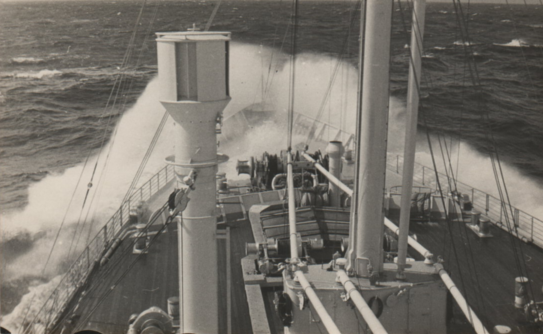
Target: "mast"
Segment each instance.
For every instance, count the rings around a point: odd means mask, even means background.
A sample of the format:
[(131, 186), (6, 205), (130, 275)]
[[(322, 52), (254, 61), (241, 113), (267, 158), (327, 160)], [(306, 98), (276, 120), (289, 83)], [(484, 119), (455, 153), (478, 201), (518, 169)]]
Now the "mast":
[(389, 67), (391, 23), (393, 0), (368, 0), (367, 5), (364, 63), (363, 71), (361, 112), (360, 141), (357, 148), (358, 152), (357, 156), (359, 163), (357, 174), (358, 182), (357, 191), (358, 203), (353, 203), (356, 207), (358, 217), (356, 223), (356, 259), (354, 270), (359, 276), (369, 277), (382, 272), (383, 260), (382, 240), (383, 236), (383, 194), (385, 186), (385, 172), (387, 140), (387, 128), (389, 104)]
[(423, 39), (425, 19), (425, 12), (426, 0), (415, 0), (414, 4), (412, 20), (411, 53), (411, 60), (409, 69), (406, 124), (405, 138), (404, 159), (402, 177), (402, 190), (401, 203), (398, 244), (398, 269), (397, 278), (404, 279), (404, 271), (406, 262), (410, 217), (410, 212), (416, 145), (417, 123), (418, 117), (419, 95), (419, 90), (421, 78), (421, 58), (423, 47)]
[(216, 125), (224, 108), (230, 100), (228, 89), (228, 57), (230, 33), (192, 32), (158, 33), (157, 41), (159, 78), (161, 95), (160, 101), (175, 121), (175, 159), (167, 158), (167, 162), (175, 166), (177, 187), (190, 192), (190, 201), (183, 213), (182, 219), (178, 218), (180, 302), (181, 333), (218, 333), (218, 276), (216, 226), (216, 180), (217, 164), (224, 161), (217, 153)]

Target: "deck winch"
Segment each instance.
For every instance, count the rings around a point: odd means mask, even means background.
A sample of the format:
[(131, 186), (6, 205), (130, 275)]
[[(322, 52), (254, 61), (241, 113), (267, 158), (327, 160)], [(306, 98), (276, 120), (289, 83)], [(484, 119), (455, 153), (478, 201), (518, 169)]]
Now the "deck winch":
[[(236, 168), (238, 175), (245, 174), (250, 176), (251, 182), (251, 186), (256, 190), (271, 190), (284, 189), (286, 186), (287, 156), (287, 150), (282, 150), (279, 155), (270, 154), (266, 151), (260, 159), (253, 157), (247, 160), (238, 160)], [(310, 183), (314, 186), (320, 182), (324, 182), (324, 179), (319, 178), (311, 163), (302, 158), (297, 152), (293, 158), (293, 166), (295, 187), (300, 187), (306, 183)], [(314, 154), (319, 160), (327, 166), (328, 158), (319, 152)]]
[[(281, 264), (289, 257), (289, 244), (288, 240), (279, 240), (275, 238), (268, 238), (265, 243), (246, 243), (246, 255), (256, 255), (257, 257), (258, 270), (261, 274), (268, 275), (279, 274), (282, 268)], [(324, 240), (317, 238), (302, 238), (300, 234), (297, 234), (297, 246), (300, 255), (305, 250), (306, 257), (309, 258), (308, 250), (320, 250), (324, 249)]]

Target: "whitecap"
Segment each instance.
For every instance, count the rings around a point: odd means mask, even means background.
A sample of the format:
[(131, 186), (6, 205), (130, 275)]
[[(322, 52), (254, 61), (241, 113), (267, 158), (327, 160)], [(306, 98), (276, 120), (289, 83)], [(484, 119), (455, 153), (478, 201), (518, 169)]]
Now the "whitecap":
[(51, 77), (57, 75), (62, 74), (62, 72), (57, 70), (49, 70), (45, 69), (47, 70), (42, 70), (38, 72), (24, 72), (14, 73), (10, 76), (17, 78), (30, 78), (41, 79), (45, 77)]
[(525, 41), (521, 39), (513, 39), (511, 42), (507, 43), (499, 44), (501, 43), (494, 43), (492, 44), (496, 46), (509, 47), (530, 47), (530, 44)]
[(27, 57), (16, 57), (11, 59), (11, 62), (17, 64), (37, 64), (45, 62), (45, 60), (41, 58)]
[(477, 45), (479, 44), (468, 41), (464, 42), (459, 40), (460, 41), (456, 41), (452, 44), (459, 46), (472, 46)]
[(439, 46), (435, 46), (434, 48), (433, 46), (433, 49), (438, 50), (446, 50), (446, 47)]

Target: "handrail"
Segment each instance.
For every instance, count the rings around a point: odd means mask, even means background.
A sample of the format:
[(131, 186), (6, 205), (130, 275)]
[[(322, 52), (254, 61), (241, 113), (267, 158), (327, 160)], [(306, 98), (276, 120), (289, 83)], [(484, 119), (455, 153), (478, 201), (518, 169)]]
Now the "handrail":
[(107, 250), (110, 245), (121, 232), (124, 225), (129, 221), (131, 205), (135, 205), (141, 201), (147, 200), (155, 194), (165, 185), (174, 178), (173, 166), (167, 165), (154, 175), (130, 196), (126, 201), (122, 203), (118, 209), (83, 250), (79, 256), (69, 268), (62, 278), (60, 282), (31, 321), (26, 324), (22, 324), (22, 333), (46, 333), (56, 322), (66, 306), (81, 286), (83, 286), (89, 275), (98, 263)]
[[(494, 222), (499, 222), (498, 226), (506, 230), (510, 233), (514, 233), (524, 241), (532, 242), (543, 249), (543, 220), (532, 215), (511, 205), (504, 204), (501, 200), (485, 192), (458, 181), (455, 182), (461, 193), (471, 194), (471, 199), (475, 208), (483, 213)], [(337, 130), (336, 139), (348, 138), (347, 142), (345, 146), (352, 143), (353, 135), (338, 128), (338, 127), (323, 121), (317, 121), (321, 125), (318, 135), (313, 139), (320, 140), (324, 140), (322, 136), (326, 128)], [(414, 180), (426, 185), (428, 180), (427, 175), (435, 178), (434, 169), (415, 162), (415, 171)], [(299, 132), (303, 132), (308, 130), (307, 120), (315, 121), (315, 119), (300, 113), (296, 113), (296, 126), (295, 131)], [(387, 169), (401, 174), (400, 163), (401, 155), (397, 155), (389, 154), (390, 159), (387, 159)], [(502, 226), (501, 222), (504, 221), (504, 211), (512, 211), (513, 215), (512, 220), (515, 226), (513, 232), (508, 228)], [(447, 176), (442, 173), (438, 172), (438, 175), (448, 181)], [(395, 157), (396, 164), (392, 163)]]
[[(530, 241), (543, 249), (543, 220), (532, 215), (511, 205), (503, 205), (501, 200), (485, 192), (456, 180), (457, 187), (462, 189), (460, 192), (472, 195), (471, 199), (475, 208), (483, 213), (494, 222), (502, 222), (504, 219), (504, 210), (513, 211), (513, 221), (518, 230), (512, 231), (497, 224), (497, 225), (511, 233), (517, 232), (519, 237), (525, 241)], [(348, 132), (344, 131), (333, 125), (323, 121), (319, 121), (300, 113), (295, 113), (296, 117), (295, 125), (296, 125), (295, 131), (300, 132), (307, 131), (309, 126), (305, 120), (316, 121), (322, 125), (317, 136), (313, 139), (319, 140), (323, 140), (322, 135), (327, 127), (336, 131), (335, 139), (349, 138), (345, 146), (352, 143), (353, 135)], [(430, 175), (435, 178), (434, 169), (415, 162), (415, 172), (414, 179), (426, 186), (428, 180), (426, 175)], [(400, 159), (404, 160), (401, 155), (394, 155), (390, 154), (391, 159), (387, 159), (387, 169), (401, 174), (400, 165)], [(447, 178), (447, 176), (439, 172), (438, 176)], [(395, 158), (396, 164), (391, 163)]]
[[(511, 233), (516, 235), (523, 240), (532, 242), (538, 246), (543, 248), (543, 220), (536, 217), (522, 210), (503, 202), (494, 196), (457, 180), (455, 182), (457, 189), (460, 193), (471, 195), (471, 202), (474, 208), (489, 218), (492, 222)], [(414, 180), (420, 183), (424, 186), (428, 186), (437, 189), (437, 185), (435, 179), (435, 173), (434, 169), (423, 165), (419, 163), (415, 163), (415, 169)], [(389, 155), (389, 159), (387, 159), (387, 169), (396, 173), (401, 173), (403, 166), (403, 160), (401, 155), (395, 155), (395, 160), (393, 155)], [(438, 171), (440, 182), (447, 184), (450, 177)], [(508, 216), (515, 225), (510, 229), (502, 225)], [(513, 211), (513, 217), (509, 217)]]

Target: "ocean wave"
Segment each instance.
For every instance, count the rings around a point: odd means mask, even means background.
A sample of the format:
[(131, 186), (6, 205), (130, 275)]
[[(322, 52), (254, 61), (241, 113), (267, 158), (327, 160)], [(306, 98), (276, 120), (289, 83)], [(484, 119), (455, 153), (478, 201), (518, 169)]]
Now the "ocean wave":
[(507, 47), (513, 47), (517, 48), (522, 47), (530, 47), (531, 45), (524, 40), (522, 39), (513, 39), (511, 42), (507, 43), (499, 44), (501, 43), (494, 43), (492, 44), (496, 46)]
[(9, 235), (3, 234), (0, 240), (0, 247), (3, 251), (2, 257), (5, 262), (9, 263), (15, 259), (31, 250), (35, 241), (35, 239), (41, 237), (41, 234), (32, 235), (27, 231), (23, 231), (17, 233), (13, 235)]
[(75, 19), (69, 22), (76, 24), (87, 23), (92, 23), (97, 21), (99, 20), (93, 19), (95, 20), (89, 19)]
[[(29, 292), (22, 297), (21, 301), (13, 311), (2, 319), (2, 326), (15, 332), (23, 328), (28, 323), (23, 323), (24, 318), (28, 322), (34, 318), (31, 316), (26, 319), (26, 314), (33, 315), (37, 314), (42, 306), (61, 281), (63, 275), (59, 275), (48, 282), (29, 287)], [(34, 332), (41, 332), (45, 330), (44, 326), (38, 323), (29, 331)]]
[(6, 76), (16, 78), (23, 78), (42, 79), (48, 77), (50, 77), (62, 74), (62, 72), (57, 70), (49, 70), (48, 69), (44, 70), (27, 72), (17, 72), (6, 75)]
[(465, 41), (457, 40), (459, 41), (456, 41), (452, 44), (459, 46), (471, 46), (480, 45), (480, 43), (476, 43), (468, 41), (463, 42)]
[(16, 64), (24, 65), (37, 64), (41, 64), (46, 62), (45, 60), (41, 58), (29, 57), (15, 57), (11, 59), (11, 63)]

